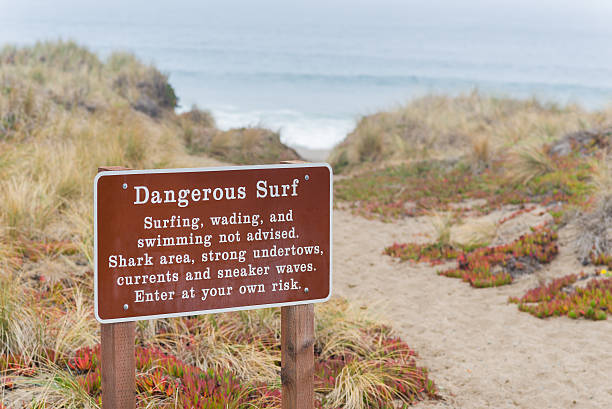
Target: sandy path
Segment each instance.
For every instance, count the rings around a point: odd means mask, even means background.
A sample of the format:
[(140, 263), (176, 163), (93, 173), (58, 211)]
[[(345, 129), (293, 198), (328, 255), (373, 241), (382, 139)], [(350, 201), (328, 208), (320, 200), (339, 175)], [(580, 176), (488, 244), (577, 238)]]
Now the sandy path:
[[(409, 219), (391, 224), (356, 217), (345, 211), (334, 211), (334, 293), (365, 305), (379, 305), (383, 299), (383, 310), (390, 323), (420, 355), (422, 364), (430, 368), (432, 378), (438, 383), (444, 401), (419, 403), (418, 408), (612, 408), (612, 320), (597, 322), (559, 318), (542, 320), (518, 311), (516, 305), (507, 303), (508, 296), (521, 294), (537, 282), (537, 277), (522, 278), (510, 286), (476, 290), (460, 280), (435, 275), (435, 269), (423, 264), (399, 263), (382, 254), (382, 249), (395, 241), (401, 242), (423, 240), (418, 232), (431, 232), (431, 226), (423, 219)], [(560, 276), (580, 269), (570, 251), (562, 248), (561, 255), (540, 276)], [(571, 239), (562, 233), (560, 243), (566, 243)]]

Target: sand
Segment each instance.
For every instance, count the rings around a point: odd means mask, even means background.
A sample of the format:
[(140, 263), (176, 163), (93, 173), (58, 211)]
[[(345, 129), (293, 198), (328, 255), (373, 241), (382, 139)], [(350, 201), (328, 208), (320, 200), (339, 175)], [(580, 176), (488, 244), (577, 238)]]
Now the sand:
[(291, 145), (292, 148), (296, 150), (296, 151), (304, 160), (312, 162), (325, 162), (331, 153), (331, 149), (314, 149), (299, 145)]
[[(403, 338), (420, 355), (420, 363), (430, 369), (430, 375), (440, 389), (442, 400), (418, 403), (418, 408), (612, 408), (612, 320), (603, 321), (573, 320), (566, 318), (539, 319), (518, 311), (517, 306), (507, 302), (509, 296), (519, 296), (541, 280), (581, 271), (571, 245), (571, 226), (560, 231), (560, 254), (551, 264), (536, 274), (520, 278), (511, 285), (488, 289), (475, 289), (460, 280), (435, 275), (435, 271), (445, 266), (431, 267), (427, 264), (400, 263), (382, 254), (383, 248), (395, 242), (428, 241), (427, 235), (433, 238), (433, 230), (428, 218), (411, 218), (392, 223), (368, 220), (337, 209), (334, 213), (334, 254), (333, 293), (366, 306), (384, 316)], [(504, 225), (506, 239), (519, 234), (539, 218), (534, 212)], [(591, 272), (592, 266), (584, 271)]]

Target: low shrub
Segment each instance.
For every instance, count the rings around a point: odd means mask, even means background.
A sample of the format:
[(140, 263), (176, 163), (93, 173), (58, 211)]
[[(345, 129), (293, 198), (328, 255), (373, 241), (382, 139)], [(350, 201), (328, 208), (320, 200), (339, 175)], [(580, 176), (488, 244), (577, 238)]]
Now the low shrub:
[(523, 235), (513, 242), (508, 244), (492, 247), (479, 248), (467, 254), (460, 254), (457, 259), (458, 267), (437, 273), (448, 277), (459, 278), (478, 288), (498, 286), (512, 283), (514, 277), (532, 272), (541, 264), (549, 263), (558, 253), (558, 246), (556, 242), (558, 237), (557, 233), (544, 226), (532, 228), (532, 233)]
[(191, 111), (181, 114), (177, 120), (183, 131), (183, 139), (187, 148), (191, 153), (198, 154), (204, 153), (220, 160), (242, 164), (268, 164), (291, 160), (300, 160), (301, 158), (297, 152), (281, 142), (279, 133), (260, 127), (250, 127), (230, 129), (225, 131), (217, 129), (213, 118), (209, 112), (193, 107)]
[(430, 244), (417, 244), (413, 243), (401, 244), (395, 244), (385, 249), (385, 254), (398, 258), (402, 261), (411, 260), (419, 262), (428, 262), (432, 265), (440, 264), (448, 260), (457, 259), (457, 267), (443, 271), (437, 273), (449, 277), (460, 278), (478, 288), (504, 285), (512, 283), (514, 277), (533, 272), (541, 264), (548, 263), (558, 254), (557, 233), (545, 226), (539, 226), (532, 229), (531, 233), (523, 235), (509, 244), (491, 247), (478, 247), (469, 251), (462, 251), (450, 246), (442, 246), (438, 243)]
[[(370, 171), (339, 180), (334, 186), (337, 203), (343, 203), (359, 215), (369, 218), (379, 218), (386, 221), (404, 217), (422, 216), (434, 211), (451, 211), (459, 215), (468, 211), (476, 215), (484, 215), (505, 205), (525, 205), (529, 204), (587, 206), (594, 188), (588, 182), (592, 175), (592, 164), (577, 155), (555, 159), (555, 170), (531, 177), (528, 182), (519, 181), (505, 169), (505, 162), (499, 161), (492, 167), (476, 174), (465, 162), (429, 161), (399, 165)], [(466, 207), (459, 207), (454, 204), (477, 199), (479, 203)]]

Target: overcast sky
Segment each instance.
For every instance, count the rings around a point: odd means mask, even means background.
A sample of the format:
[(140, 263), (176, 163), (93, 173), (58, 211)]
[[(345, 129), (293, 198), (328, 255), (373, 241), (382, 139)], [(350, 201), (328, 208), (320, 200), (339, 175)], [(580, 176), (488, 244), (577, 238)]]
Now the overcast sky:
[(316, 20), (322, 18), (349, 18), (354, 15), (369, 15), (375, 20), (415, 24), (431, 24), (437, 22), (453, 22), (459, 24), (495, 24), (499, 22), (511, 25), (515, 24), (564, 26), (579, 28), (586, 25), (597, 26), (606, 31), (612, 20), (612, 1), (608, 0), (444, 0), (417, 1), (413, 0), (256, 0), (175, 0), (169, 1), (139, 0), (0, 0), (0, 20), (22, 21), (62, 17), (67, 20), (74, 18), (109, 19), (140, 21), (174, 19), (176, 9), (182, 9), (181, 16), (185, 16), (184, 9), (193, 10), (192, 20), (185, 23), (205, 23), (208, 18), (222, 18), (278, 20)]

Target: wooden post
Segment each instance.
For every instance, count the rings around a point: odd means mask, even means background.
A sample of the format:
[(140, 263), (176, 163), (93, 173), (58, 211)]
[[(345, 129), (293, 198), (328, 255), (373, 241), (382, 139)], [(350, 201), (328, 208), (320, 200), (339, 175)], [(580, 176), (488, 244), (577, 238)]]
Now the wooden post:
[(293, 306), (281, 307), (281, 370), (282, 392), (282, 409), (313, 409), (314, 403), (314, 304), (304, 304)]
[(134, 409), (136, 392), (135, 379), (135, 322), (124, 322), (122, 323), (101, 324), (101, 365), (102, 387), (102, 409)]
[[(101, 366), (102, 388), (102, 409), (134, 409), (136, 397), (135, 372), (135, 322), (124, 322), (120, 323), (101, 324)], [(125, 170), (129, 169), (122, 167), (101, 167), (97, 171)]]
[[(308, 304), (292, 306), (281, 307), (281, 371), (282, 393), (282, 409), (314, 409), (314, 304)], [(284, 164), (298, 164), (307, 162), (299, 160), (280, 161)]]

